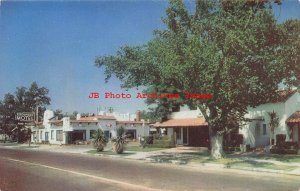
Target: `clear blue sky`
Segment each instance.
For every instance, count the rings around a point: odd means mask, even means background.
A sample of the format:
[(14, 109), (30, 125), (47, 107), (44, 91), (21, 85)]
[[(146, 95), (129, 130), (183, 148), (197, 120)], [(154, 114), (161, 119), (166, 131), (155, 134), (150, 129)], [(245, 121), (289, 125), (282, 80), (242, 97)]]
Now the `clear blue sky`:
[[(45, 86), (50, 90), (51, 104), (50, 109), (61, 109), (66, 112), (71, 112), (75, 110), (82, 112), (95, 112), (97, 107), (113, 107), (116, 111), (127, 112), (133, 112), (138, 109), (146, 109), (143, 99), (106, 99), (102, 98), (94, 100), (88, 99), (89, 93), (93, 91), (100, 92), (101, 96), (107, 91), (118, 93), (126, 92), (120, 88), (120, 82), (116, 79), (111, 79), (108, 84), (104, 83), (103, 71), (93, 66), (96, 55), (114, 54), (120, 46), (127, 44), (132, 45), (139, 45), (145, 43), (152, 38), (152, 33), (154, 29), (163, 27), (161, 20), (167, 5), (167, 1), (58, 1), (49, 2), (41, 1), (2, 1), (0, 8), (0, 99), (8, 92), (14, 92), (17, 86), (29, 86), (33, 81), (37, 81), (40, 86)], [(275, 7), (274, 11), (280, 22), (288, 18), (300, 18), (300, 3), (296, 0), (285, 0), (281, 8)], [(135, 95), (136, 91), (132, 89), (131, 94)]]

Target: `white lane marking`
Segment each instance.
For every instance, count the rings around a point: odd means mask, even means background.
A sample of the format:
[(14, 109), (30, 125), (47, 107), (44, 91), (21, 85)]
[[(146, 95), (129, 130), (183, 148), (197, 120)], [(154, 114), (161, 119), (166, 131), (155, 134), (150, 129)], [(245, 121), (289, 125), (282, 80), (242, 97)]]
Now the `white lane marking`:
[(83, 173), (70, 170), (62, 169), (38, 163), (34, 163), (20, 160), (4, 157), (0, 157), (0, 158), (16, 162), (32, 165), (46, 168), (60, 171), (74, 174), (91, 178), (100, 180), (104, 182), (112, 183), (121, 185), (130, 187), (141, 190), (158, 191), (162, 191), (159, 189), (149, 188), (149, 187), (138, 185), (116, 180), (106, 178), (93, 175)]

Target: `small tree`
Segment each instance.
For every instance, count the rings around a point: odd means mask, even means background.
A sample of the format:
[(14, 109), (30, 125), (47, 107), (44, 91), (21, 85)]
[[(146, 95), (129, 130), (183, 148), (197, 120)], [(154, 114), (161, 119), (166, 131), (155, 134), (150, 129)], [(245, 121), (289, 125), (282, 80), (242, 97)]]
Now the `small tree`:
[(274, 135), (274, 131), (276, 127), (277, 128), (279, 124), (279, 119), (276, 112), (273, 109), (273, 112), (268, 112), (268, 114), (270, 118), (269, 126), (270, 132), (270, 145), (272, 145), (272, 140)]
[(127, 144), (126, 138), (128, 137), (125, 135), (125, 131), (124, 127), (120, 126), (122, 127), (117, 128), (116, 135), (116, 137), (113, 137), (111, 140), (113, 144), (113, 150), (118, 154), (119, 154), (123, 153), (125, 144)]
[(103, 131), (100, 128), (96, 131), (95, 136), (95, 140), (93, 142), (94, 148), (95, 146), (97, 148), (97, 152), (100, 152), (104, 150), (104, 148), (106, 145), (108, 141), (105, 136)]

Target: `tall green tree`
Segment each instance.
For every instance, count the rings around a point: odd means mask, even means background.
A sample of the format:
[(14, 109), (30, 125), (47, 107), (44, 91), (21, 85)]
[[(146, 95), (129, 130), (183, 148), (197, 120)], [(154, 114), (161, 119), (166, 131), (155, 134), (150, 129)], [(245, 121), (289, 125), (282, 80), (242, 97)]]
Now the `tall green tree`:
[[(17, 87), (15, 94), (7, 93), (2, 101), (0, 101), (0, 127), (2, 131), (6, 134), (10, 136), (15, 135), (18, 139), (18, 141), (25, 141), (23, 139), (28, 138), (27, 131), (22, 130), (24, 127), (24, 125), (18, 125), (18, 121), (14, 118), (17, 112), (35, 112), (38, 107), (39, 112), (37, 117), (41, 120), (43, 116), (43, 111), (45, 110), (45, 106), (49, 105), (51, 100), (48, 96), (49, 89), (42, 87), (38, 87), (37, 83), (33, 82), (29, 88), (23, 87)], [(22, 138), (20, 139), (20, 137), (24, 137)], [(13, 131), (11, 130), (16, 129)]]
[(57, 109), (54, 111), (54, 116), (58, 118), (59, 120), (63, 118), (64, 116), (63, 112), (61, 111), (63, 110)]
[[(5, 135), (6, 136), (11, 137), (12, 135), (12, 130), (16, 127), (15, 122), (15, 115), (16, 111), (15, 102), (15, 98), (13, 94), (7, 93), (2, 101), (0, 101), (0, 127), (1, 133)], [(6, 140), (6, 137), (5, 138)]]
[[(115, 55), (98, 57), (95, 62), (97, 67), (105, 67), (106, 81), (113, 75), (124, 82), (122, 88), (132, 88), (138, 86), (147, 87), (146, 91), (154, 86), (171, 87), (181, 94), (186, 92), (197, 93), (207, 93), (213, 95), (212, 99), (203, 100), (197, 99), (187, 99), (183, 101), (191, 107), (198, 107), (208, 123), (212, 158), (220, 158), (224, 156), (223, 149), (223, 135), (237, 128), (237, 122), (247, 120), (244, 118), (248, 106), (254, 107), (273, 99), (280, 83), (294, 81), (298, 78), (295, 65), (299, 65), (299, 54), (296, 54), (299, 49), (299, 35), (296, 34), (298, 21), (294, 21), (290, 24), (277, 22), (272, 11), (272, 1), (265, 0), (261, 1), (241, 0), (232, 1), (212, 0), (197, 0), (193, 11), (188, 11), (183, 2), (179, 0), (171, 0), (166, 11), (166, 17), (162, 20), (167, 28), (154, 31), (154, 37), (147, 44), (139, 46), (123, 46)], [(288, 26), (294, 26), (293, 31), (288, 30)], [(281, 1), (276, 1), (279, 5)]]

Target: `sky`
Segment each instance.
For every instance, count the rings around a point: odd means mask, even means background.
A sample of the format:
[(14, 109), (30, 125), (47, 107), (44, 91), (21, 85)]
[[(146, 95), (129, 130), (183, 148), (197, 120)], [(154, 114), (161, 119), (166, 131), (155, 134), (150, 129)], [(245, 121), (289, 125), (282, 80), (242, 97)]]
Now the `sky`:
[[(136, 99), (135, 95), (139, 90), (133, 89), (128, 92), (132, 95), (132, 99), (104, 99), (104, 92), (121, 93), (126, 93), (120, 86), (121, 82), (114, 77), (106, 84), (104, 80), (104, 69), (95, 67), (94, 62), (97, 56), (114, 54), (122, 45), (143, 45), (153, 37), (153, 30), (165, 27), (160, 19), (165, 16), (165, 10), (168, 1), (135, 1), (131, 0), (113, 1), (59, 1), (2, 1), (0, 7), (0, 101), (8, 91), (12, 93), (20, 86), (29, 87), (32, 82), (36, 81), (39, 86), (48, 87), (51, 100), (51, 105), (47, 107), (54, 110), (59, 108), (65, 112), (96, 112), (98, 108), (113, 107), (115, 111), (124, 112), (133, 112), (147, 108), (143, 99)], [(296, 0), (285, 0), (280, 8), (275, 5), (274, 12), (278, 21), (282, 22), (289, 18), (300, 18), (300, 2)], [(100, 99), (92, 99), (88, 98), (91, 92), (96, 92), (100, 93)]]

